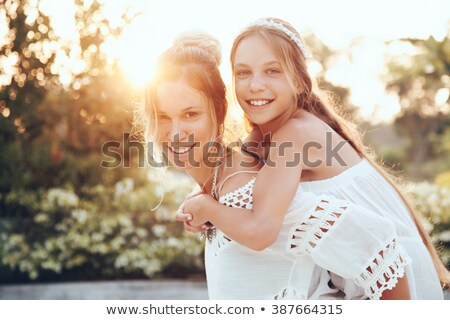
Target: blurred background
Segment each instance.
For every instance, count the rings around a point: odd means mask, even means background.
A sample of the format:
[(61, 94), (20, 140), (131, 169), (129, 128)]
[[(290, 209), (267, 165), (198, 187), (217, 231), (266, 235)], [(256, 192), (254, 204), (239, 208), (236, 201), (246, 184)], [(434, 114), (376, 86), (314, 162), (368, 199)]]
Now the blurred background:
[[(156, 57), (171, 44), (175, 37), (189, 31), (206, 31), (219, 39), (223, 47), (222, 75), (231, 90), (231, 75), (228, 56), (234, 36), (249, 23), (261, 17), (274, 16), (287, 20), (301, 32), (313, 57), (308, 65), (310, 73), (318, 79), (321, 88), (332, 91), (342, 110), (365, 134), (365, 142), (373, 148), (379, 160), (404, 177), (403, 187), (424, 217), (424, 221), (445, 262), (450, 263), (450, 54), (450, 2), (437, 0), (421, 1), (275, 1), (213, 1), (0, 0), (0, 298), (127, 298), (110, 293), (120, 290), (111, 285), (131, 280), (128, 293), (145, 288), (154, 290), (147, 299), (205, 297), (203, 257), (203, 243), (194, 235), (184, 233), (181, 225), (174, 222), (176, 208), (193, 187), (193, 181), (180, 173), (169, 171), (161, 184), (154, 169), (142, 167), (142, 149), (137, 141), (140, 135), (132, 126), (134, 111), (141, 100), (142, 87), (151, 75)], [(80, 283), (80, 295), (41, 295), (47, 283)], [(107, 141), (117, 141), (115, 162), (101, 152)], [(111, 295), (89, 295), (84, 284), (96, 284)], [(237, 106), (231, 106), (230, 120), (242, 127), (242, 114)], [(173, 295), (160, 295), (163, 286), (172, 289)], [(180, 287), (191, 292), (191, 296), (181, 294)]]

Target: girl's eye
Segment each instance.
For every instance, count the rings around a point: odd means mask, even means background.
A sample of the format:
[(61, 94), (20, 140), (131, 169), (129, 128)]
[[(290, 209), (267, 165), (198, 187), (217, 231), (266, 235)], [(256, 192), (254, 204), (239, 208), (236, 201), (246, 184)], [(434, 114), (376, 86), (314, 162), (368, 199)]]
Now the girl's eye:
[(272, 68), (267, 70), (267, 74), (272, 75), (274, 75), (279, 73), (281, 72), (277, 69)]
[(187, 112), (186, 115), (187, 118), (194, 118), (198, 116), (198, 112), (196, 112), (190, 111), (192, 112)]

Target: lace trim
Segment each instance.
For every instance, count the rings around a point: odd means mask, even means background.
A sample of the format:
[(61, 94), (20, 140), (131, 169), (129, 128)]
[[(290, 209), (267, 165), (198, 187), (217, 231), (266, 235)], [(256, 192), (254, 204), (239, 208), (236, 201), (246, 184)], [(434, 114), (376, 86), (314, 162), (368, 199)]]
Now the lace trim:
[(397, 244), (397, 239), (393, 239), (386, 245), (384, 249), (377, 254), (373, 259), (369, 260), (368, 266), (355, 281), (357, 285), (358, 285), (364, 289), (366, 295), (372, 300), (379, 300), (385, 290), (389, 290), (395, 287), (398, 282), (398, 279), (403, 277), (405, 270), (405, 266), (412, 262), (404, 249)]
[(252, 200), (253, 187), (256, 177), (253, 177), (248, 183), (241, 187), (235, 190), (220, 197), (219, 200), (220, 203), (228, 206), (236, 208), (253, 209), (253, 198)]
[(214, 247), (213, 254), (214, 252), (214, 257), (217, 257), (219, 253), (226, 245), (232, 241), (232, 240), (227, 237), (222, 233), (219, 234), (221, 235), (217, 234), (217, 235), (214, 242)]
[[(224, 195), (219, 198), (219, 203), (223, 204), (230, 207), (252, 209), (253, 207), (252, 197), (253, 187), (256, 177), (253, 177), (248, 183), (241, 187), (231, 192)], [(215, 239), (212, 244), (214, 257), (217, 257), (219, 253), (229, 243), (233, 241), (224, 235), (219, 229), (217, 235)]]
[(334, 225), (344, 219), (340, 217), (349, 208), (341, 203), (344, 203), (340, 200), (338, 205), (332, 203), (335, 202), (330, 199), (322, 199), (313, 212), (307, 219), (307, 220), (296, 225), (290, 230), (287, 246), (287, 251), (298, 255), (310, 253), (320, 244), (320, 240), (332, 233), (330, 231)]

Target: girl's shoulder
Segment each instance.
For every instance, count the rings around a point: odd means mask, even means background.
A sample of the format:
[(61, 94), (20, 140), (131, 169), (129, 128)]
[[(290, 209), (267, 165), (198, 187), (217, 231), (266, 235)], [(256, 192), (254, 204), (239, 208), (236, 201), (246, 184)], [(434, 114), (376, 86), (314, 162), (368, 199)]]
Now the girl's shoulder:
[(258, 171), (262, 168), (263, 164), (254, 157), (251, 156), (244, 153), (239, 149), (233, 149), (232, 152), (227, 155), (223, 161), (225, 162), (223, 169), (224, 172), (230, 172), (232, 173), (237, 171), (246, 170)]
[(300, 110), (273, 134), (272, 141), (292, 141), (295, 145), (302, 146), (306, 144), (306, 143), (317, 142), (321, 143), (325, 141), (327, 132), (334, 133), (333, 129), (317, 117), (303, 110)]

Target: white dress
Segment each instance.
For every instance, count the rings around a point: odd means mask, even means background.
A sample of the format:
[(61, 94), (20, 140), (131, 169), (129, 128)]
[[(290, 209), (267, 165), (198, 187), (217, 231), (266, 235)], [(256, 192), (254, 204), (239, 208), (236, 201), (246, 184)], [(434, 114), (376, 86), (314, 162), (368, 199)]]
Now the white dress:
[[(412, 299), (444, 299), (437, 273), (408, 210), (392, 187), (367, 161), (363, 161), (330, 179), (301, 183), (285, 216), (279, 236), (274, 244), (262, 251), (255, 251), (233, 241), (219, 230), (212, 242), (206, 241), (205, 260), (209, 299), (379, 299), (384, 290), (393, 288), (406, 270)], [(229, 206), (251, 209), (254, 178), (244, 186), (219, 198), (219, 202)]]

